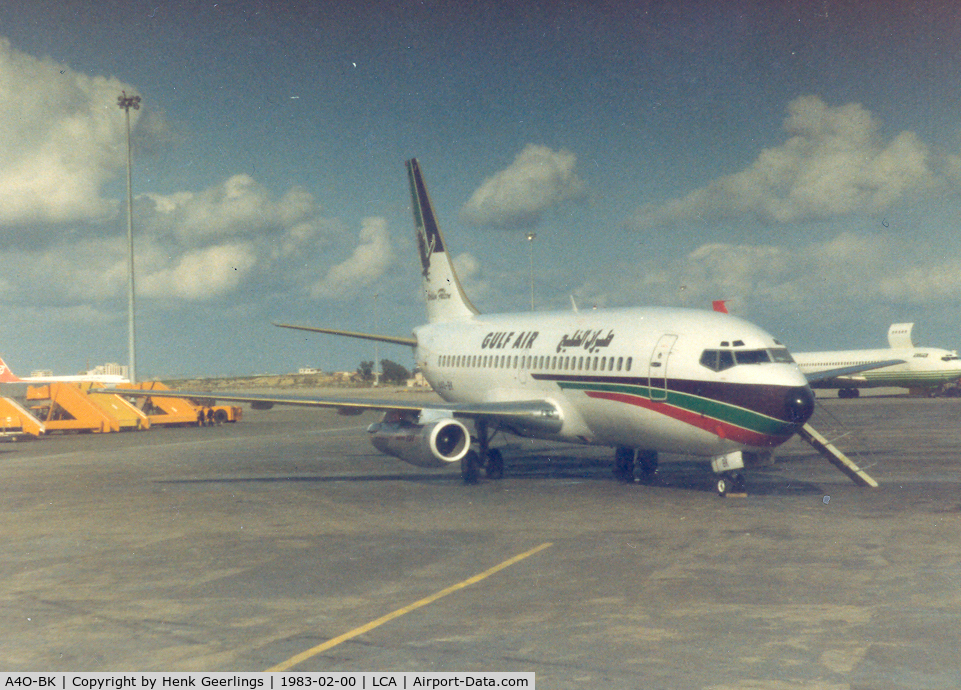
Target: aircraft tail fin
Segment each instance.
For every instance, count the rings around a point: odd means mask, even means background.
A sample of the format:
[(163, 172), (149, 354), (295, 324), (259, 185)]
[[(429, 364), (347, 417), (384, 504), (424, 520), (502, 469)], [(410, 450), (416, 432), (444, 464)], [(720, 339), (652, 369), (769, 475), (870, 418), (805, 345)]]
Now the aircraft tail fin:
[(726, 314), (729, 313), (725, 303), (729, 300), (715, 300), (711, 302), (713, 311)]
[(411, 194), (411, 202), (422, 269), (424, 294), (429, 322), (446, 321), (468, 318), (479, 313), (467, 297), (457, 277), (451, 257), (447, 251), (444, 239), (436, 219), (436, 215), (428, 194), (417, 159), (411, 159), (406, 162)]
[(0, 383), (14, 383), (22, 381), (21, 377), (16, 376), (2, 358), (0, 358)]
[(917, 346), (914, 340), (913, 333), (914, 323), (896, 323), (889, 326), (888, 337), (889, 344), (892, 349), (909, 349)]

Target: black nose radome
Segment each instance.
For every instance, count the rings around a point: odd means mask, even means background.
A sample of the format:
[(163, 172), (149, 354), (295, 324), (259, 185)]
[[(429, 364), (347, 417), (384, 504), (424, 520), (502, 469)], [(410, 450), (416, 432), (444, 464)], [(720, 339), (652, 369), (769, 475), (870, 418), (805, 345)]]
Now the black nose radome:
[(804, 424), (812, 415), (814, 411), (814, 396), (809, 387), (805, 386), (790, 389), (786, 395), (785, 400), (785, 410), (787, 419), (796, 424)]

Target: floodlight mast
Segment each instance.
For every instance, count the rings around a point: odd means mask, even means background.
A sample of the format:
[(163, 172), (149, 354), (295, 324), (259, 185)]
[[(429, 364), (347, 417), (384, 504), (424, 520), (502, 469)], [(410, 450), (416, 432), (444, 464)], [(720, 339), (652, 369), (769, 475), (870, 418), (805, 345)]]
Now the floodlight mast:
[(526, 232), (526, 238), (529, 244), (530, 270), (530, 293), (531, 311), (533, 312), (535, 307), (534, 300), (534, 282), (533, 259), (533, 241), (537, 236), (535, 232)]
[(127, 96), (124, 90), (118, 98), (118, 106), (125, 111), (127, 158), (127, 222), (129, 255), (128, 274), (128, 355), (129, 369), (128, 376), (131, 383), (136, 383), (135, 311), (134, 246), (133, 235), (132, 178), (131, 138), (130, 129), (130, 109), (139, 110), (141, 96)]

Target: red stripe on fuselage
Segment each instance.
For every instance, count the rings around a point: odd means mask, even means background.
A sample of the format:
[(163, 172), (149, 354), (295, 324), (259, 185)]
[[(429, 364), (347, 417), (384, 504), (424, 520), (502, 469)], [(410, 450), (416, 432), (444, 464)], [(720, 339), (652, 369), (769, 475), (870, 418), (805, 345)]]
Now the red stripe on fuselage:
[(773, 436), (757, 432), (681, 408), (659, 401), (653, 401), (644, 397), (627, 394), (601, 391), (584, 391), (588, 396), (595, 399), (602, 399), (641, 407), (678, 420), (718, 436), (723, 439), (757, 447), (775, 447), (786, 441), (790, 436)]

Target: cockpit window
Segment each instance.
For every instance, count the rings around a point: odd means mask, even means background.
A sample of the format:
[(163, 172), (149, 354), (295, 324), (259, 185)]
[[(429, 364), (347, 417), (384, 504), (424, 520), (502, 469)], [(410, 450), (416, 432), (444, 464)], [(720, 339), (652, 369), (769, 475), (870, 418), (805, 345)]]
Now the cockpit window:
[(779, 363), (794, 363), (795, 361), (786, 347), (781, 347), (779, 348), (773, 348), (768, 351), (771, 357), (771, 361)]
[(743, 365), (769, 363), (795, 363), (787, 348), (779, 348), (747, 350), (708, 349), (703, 351), (700, 360), (700, 364), (711, 370), (719, 372), (737, 365)]
[(767, 350), (751, 350), (735, 351), (735, 357), (738, 364), (756, 364), (770, 362), (771, 360)]
[(721, 371), (735, 366), (734, 356), (731, 350), (714, 350), (712, 349), (703, 351), (700, 361), (702, 365), (714, 371)]

